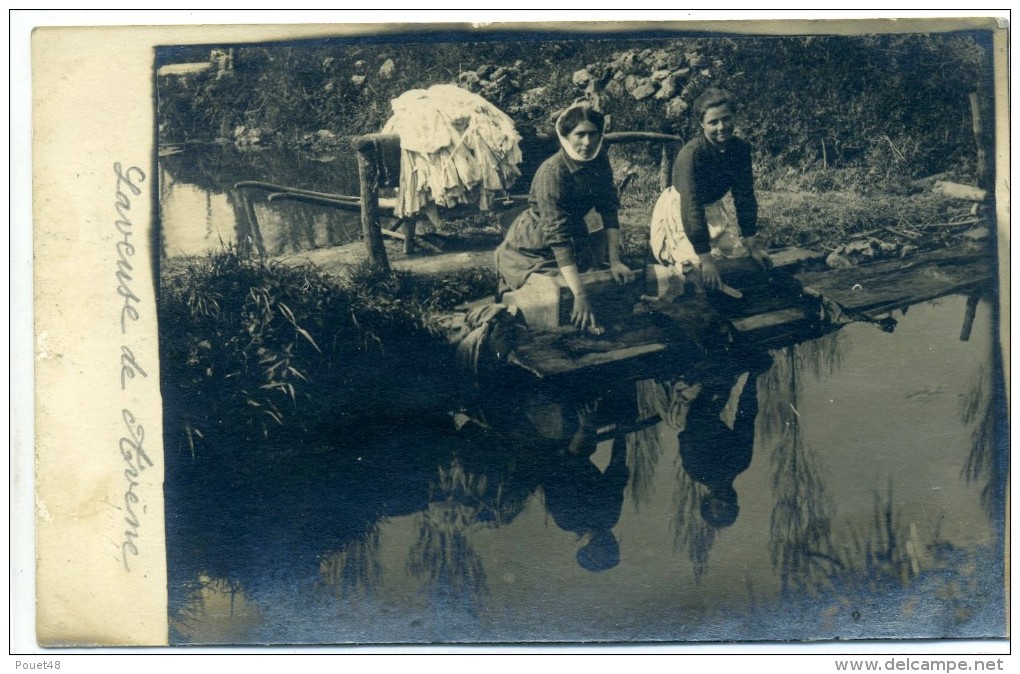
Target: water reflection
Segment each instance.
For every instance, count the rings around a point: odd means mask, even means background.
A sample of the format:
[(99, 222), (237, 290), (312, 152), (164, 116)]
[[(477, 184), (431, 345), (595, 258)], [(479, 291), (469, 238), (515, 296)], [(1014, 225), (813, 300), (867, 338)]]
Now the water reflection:
[(555, 453), (544, 482), (545, 507), (553, 520), (562, 530), (574, 533), (579, 538), (580, 546), (576, 554), (577, 563), (584, 569), (594, 572), (605, 571), (618, 565), (620, 558), (619, 543), (613, 531), (620, 517), (629, 475), (625, 451), (615, 434), (606, 442), (610, 456), (606, 467), (600, 470), (590, 459), (597, 449), (596, 401), (578, 410), (576, 427), (566, 446)]
[(637, 417), (639, 428), (626, 436), (627, 464), (630, 468), (631, 475), (628, 487), (632, 502), (636, 512), (651, 501), (653, 478), (660, 458), (661, 448), (657, 427), (642, 423), (651, 420), (658, 421), (668, 418), (668, 395), (666, 391), (668, 384), (652, 379), (636, 381), (636, 395)]
[[(982, 483), (981, 501), (991, 521), (1001, 530), (1004, 525), (1003, 509), (1009, 460), (1008, 447), (1004, 446), (1001, 439), (1008, 437), (1004, 422), (1006, 415), (1003, 403), (1005, 396), (1001, 386), (996, 384), (1001, 379), (991, 375), (992, 367), (982, 365), (972, 380), (971, 388), (961, 400), (961, 418), (964, 425), (970, 428), (970, 448), (963, 470), (964, 477), (971, 483)], [(996, 357), (995, 364), (1002, 362)]]
[(331, 206), (295, 200), (284, 195), (270, 199), (273, 189), (236, 187), (238, 183), (255, 181), (335, 194), (358, 195), (357, 171), (352, 157), (319, 159), (295, 151), (279, 149), (240, 151), (231, 145), (213, 148), (191, 149), (159, 158), (160, 236), (163, 256), (198, 255), (233, 243), (241, 251), (273, 256), (356, 242), (360, 237), (359, 213), (355, 210), (340, 210)]
[(459, 462), (453, 461), (448, 468), (440, 467), (437, 481), (431, 484), (428, 508), (418, 516), (417, 537), (409, 553), (408, 570), (414, 577), (424, 581), (424, 593), (437, 614), (442, 615), (451, 609), (459, 609), (476, 618), (488, 592), (484, 564), (469, 541), (469, 530), (480, 523), (479, 514), (487, 497), (488, 484), (485, 477), (465, 473)]
[(362, 536), (345, 542), (341, 549), (323, 554), (320, 563), (320, 573), (324, 584), (344, 603), (375, 597), (380, 589), (382, 571), (378, 553), (380, 538), (378, 523), (373, 523)]
[(674, 382), (666, 418), (671, 428), (678, 432), (680, 462), (677, 472), (676, 509), (674, 542), (676, 548), (686, 550), (692, 565), (695, 582), (701, 582), (719, 529), (733, 525), (740, 513), (739, 498), (734, 483), (738, 476), (749, 468), (753, 453), (758, 402), (757, 378), (768, 366), (767, 358), (761, 357), (756, 360), (733, 360), (714, 363), (697, 377)]

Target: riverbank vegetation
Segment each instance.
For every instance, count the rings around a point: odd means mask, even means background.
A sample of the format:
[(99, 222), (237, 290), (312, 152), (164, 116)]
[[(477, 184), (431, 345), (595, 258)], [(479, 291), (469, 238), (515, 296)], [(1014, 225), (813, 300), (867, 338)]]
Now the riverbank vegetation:
[[(358, 265), (343, 277), (328, 276), (312, 266), (291, 266), (276, 261), (246, 258), (231, 248), (202, 257), (176, 258), (162, 263), (159, 309), (161, 362), (168, 456), (183, 457), (213, 446), (219, 452), (246, 451), (254, 445), (290, 445), (347, 427), (371, 427), (365, 420), (383, 414), (391, 424), (400, 416), (427, 411), (442, 413), (458, 382), (450, 377), (453, 356), (433, 330), (433, 317), (494, 287), (485, 273), (468, 271), (453, 275), (424, 277), (398, 272), (383, 275)], [(361, 422), (348, 425), (337, 414)]]

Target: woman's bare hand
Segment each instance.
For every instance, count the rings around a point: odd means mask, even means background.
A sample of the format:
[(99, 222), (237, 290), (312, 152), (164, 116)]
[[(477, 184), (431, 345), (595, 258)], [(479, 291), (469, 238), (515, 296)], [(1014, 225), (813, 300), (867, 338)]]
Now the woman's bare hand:
[(595, 316), (591, 308), (586, 295), (582, 294), (574, 297), (571, 319), (574, 325), (578, 327), (582, 332), (587, 330), (596, 333), (600, 330), (597, 325)]
[(620, 262), (613, 262), (610, 266), (610, 272), (614, 280), (619, 284), (628, 284), (633, 282), (636, 277), (635, 272), (626, 265)]
[(723, 284), (719, 271), (714, 261), (709, 258), (701, 260), (701, 273), (704, 286), (707, 289), (717, 290), (721, 288)]
[(746, 237), (744, 242), (750, 256), (761, 268), (767, 271), (773, 268), (774, 264), (769, 256), (757, 241), (756, 237)]

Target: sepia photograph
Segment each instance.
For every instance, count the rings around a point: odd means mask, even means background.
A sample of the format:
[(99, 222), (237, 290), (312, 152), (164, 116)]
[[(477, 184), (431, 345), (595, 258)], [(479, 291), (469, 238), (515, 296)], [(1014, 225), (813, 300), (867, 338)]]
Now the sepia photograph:
[(160, 345), (170, 641), (175, 644), (750, 641), (1004, 636), (1004, 489), (1008, 466), (993, 223), (993, 61), (991, 32), (707, 36), (668, 30), (565, 35), (551, 27), (478, 36), (440, 30), (289, 43), (169, 45), (156, 48)]
[[(151, 646), (178, 652), (225, 647), (709, 647), (969, 643), (1009, 647), (1009, 161), (1006, 24), (990, 18), (932, 19), (323, 24), (298, 26), (50, 27), (33, 33), (34, 403), (35, 642), (44, 649)], [(114, 41), (122, 52), (115, 65), (103, 56)]]

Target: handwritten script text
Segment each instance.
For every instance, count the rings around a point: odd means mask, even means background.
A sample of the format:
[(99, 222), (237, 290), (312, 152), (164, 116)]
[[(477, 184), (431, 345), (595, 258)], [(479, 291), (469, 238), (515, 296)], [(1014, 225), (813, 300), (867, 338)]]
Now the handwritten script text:
[[(116, 241), (116, 293), (122, 300), (119, 315), (120, 335), (127, 337), (129, 323), (139, 322), (141, 300), (133, 288), (135, 265), (131, 263), (138, 250), (133, 240), (133, 225), (130, 215), (133, 197), (138, 197), (143, 192), (139, 184), (146, 180), (146, 174), (136, 166), (124, 169), (119, 161), (113, 166), (116, 177), (115, 208), (117, 216), (114, 225), (119, 236)], [(126, 572), (132, 571), (128, 556), (138, 557), (140, 553), (139, 542), (139, 531), (142, 525), (142, 517), (148, 510), (138, 491), (141, 484), (139, 475), (154, 464), (144, 449), (145, 429), (132, 411), (125, 406), (121, 412), (123, 428), (118, 445), (126, 485), (123, 495), (124, 522), (127, 526), (121, 539), (121, 557)], [(139, 377), (147, 377), (147, 373), (139, 363), (133, 349), (127, 344), (121, 344), (119, 355), (120, 389), (126, 391), (129, 381)]]

